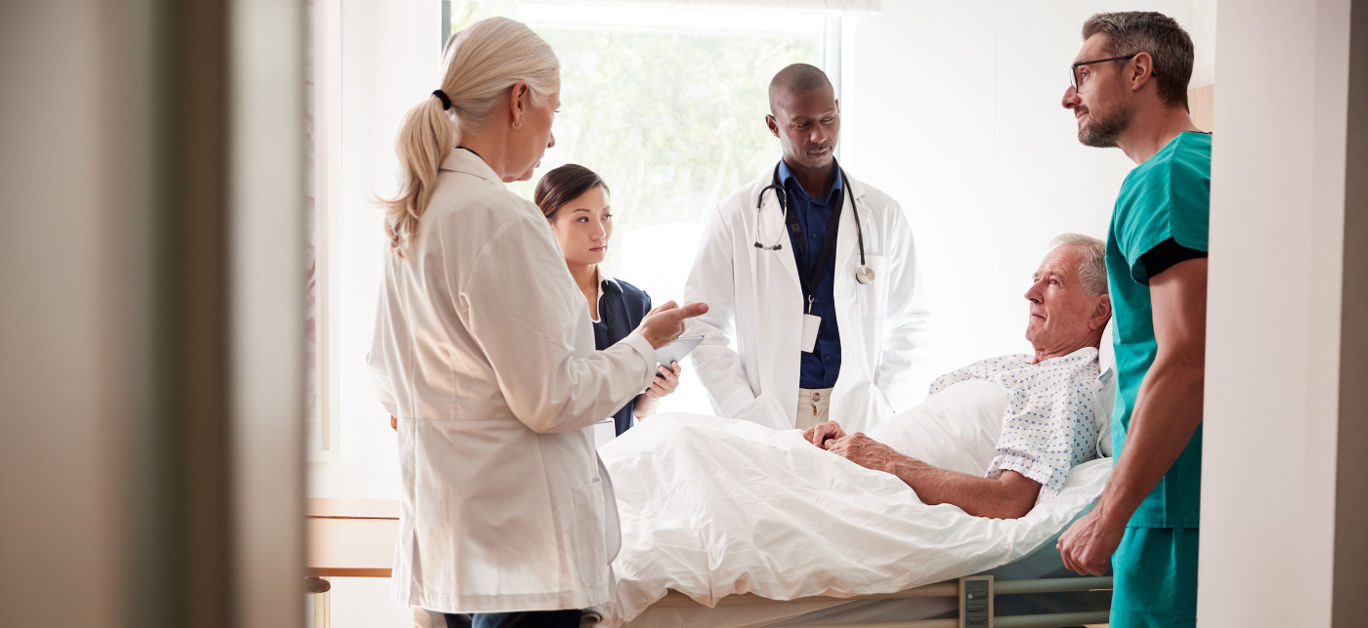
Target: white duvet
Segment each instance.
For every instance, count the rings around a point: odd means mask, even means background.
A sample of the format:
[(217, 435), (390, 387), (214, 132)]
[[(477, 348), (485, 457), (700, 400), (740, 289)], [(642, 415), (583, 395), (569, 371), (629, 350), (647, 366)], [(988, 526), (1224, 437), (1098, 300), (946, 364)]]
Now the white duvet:
[[(950, 505), (927, 506), (898, 477), (864, 468), (806, 443), (798, 430), (775, 431), (749, 422), (694, 415), (664, 414), (647, 420), (599, 450), (614, 483), (621, 519), (623, 545), (613, 567), (617, 581), (617, 598), (604, 610), (607, 625), (630, 621), (672, 588), (709, 607), (726, 595), (752, 593), (778, 601), (808, 596), (848, 596), (892, 592), (990, 569), (1019, 559), (1046, 542), (1097, 499), (1110, 472), (1111, 459), (1094, 460), (1074, 468), (1061, 494), (1037, 505), (1026, 517), (1014, 521), (976, 518)], [(925, 442), (929, 451), (946, 443)]]

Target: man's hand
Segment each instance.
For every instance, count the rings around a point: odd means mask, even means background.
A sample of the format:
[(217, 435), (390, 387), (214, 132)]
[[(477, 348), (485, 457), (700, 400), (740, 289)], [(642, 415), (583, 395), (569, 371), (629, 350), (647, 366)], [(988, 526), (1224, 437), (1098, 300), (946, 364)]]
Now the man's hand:
[(906, 458), (889, 447), (871, 438), (860, 432), (836, 439), (825, 449), (869, 469), (893, 473), (893, 462)]
[(673, 301), (669, 301), (650, 311), (642, 320), (636, 330), (657, 350), (669, 344), (679, 337), (685, 330), (684, 319), (695, 317), (707, 312), (708, 306), (704, 303), (695, 303), (679, 306)]
[(1099, 576), (1103, 575), (1110, 569), (1112, 556), (1116, 550), (1124, 534), (1124, 524), (1108, 524), (1096, 509), (1078, 520), (1060, 536), (1057, 547), (1066, 568), (1081, 574)]
[(803, 435), (804, 439), (816, 446), (823, 449), (829, 449), (829, 445), (836, 440), (846, 436), (840, 425), (834, 421), (825, 421), (805, 430)]
[(397, 432), (397, 418), (391, 415), (390, 419), (390, 423), (393, 430)]

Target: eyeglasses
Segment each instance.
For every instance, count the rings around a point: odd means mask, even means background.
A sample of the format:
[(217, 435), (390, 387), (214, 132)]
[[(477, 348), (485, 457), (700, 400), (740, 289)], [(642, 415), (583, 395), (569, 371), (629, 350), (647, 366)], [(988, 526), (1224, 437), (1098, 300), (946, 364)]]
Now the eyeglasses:
[(1080, 92), (1080, 82), (1077, 71), (1079, 67), (1093, 64), (1123, 60), (1129, 60), (1137, 56), (1141, 52), (1137, 52), (1129, 55), (1073, 63), (1071, 66), (1070, 77), (1070, 84), (1075, 93)]

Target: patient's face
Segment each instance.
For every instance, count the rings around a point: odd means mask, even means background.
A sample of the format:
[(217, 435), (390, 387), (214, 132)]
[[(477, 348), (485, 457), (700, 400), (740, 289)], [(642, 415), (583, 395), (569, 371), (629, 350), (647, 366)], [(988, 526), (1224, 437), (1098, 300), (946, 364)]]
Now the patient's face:
[(1037, 350), (1045, 350), (1072, 347), (1090, 336), (1090, 314), (1096, 306), (1096, 297), (1087, 294), (1079, 275), (1082, 253), (1077, 245), (1065, 245), (1056, 248), (1047, 255), (1034, 275), (1032, 284), (1024, 296), (1030, 303), (1030, 315), (1025, 336)]

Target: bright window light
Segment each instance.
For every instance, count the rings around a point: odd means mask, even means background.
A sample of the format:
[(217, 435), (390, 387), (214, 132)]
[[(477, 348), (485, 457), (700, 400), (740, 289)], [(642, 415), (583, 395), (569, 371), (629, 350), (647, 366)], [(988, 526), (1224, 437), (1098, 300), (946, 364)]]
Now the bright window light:
[[(656, 304), (681, 298), (704, 222), (720, 199), (773, 167), (779, 155), (778, 142), (765, 126), (768, 82), (780, 68), (797, 61), (822, 66), (826, 18), (822, 13), (668, 7), (610, 2), (581, 4), (493, 1), (452, 3), (451, 33), (489, 16), (505, 16), (525, 22), (553, 46), (562, 64), (562, 105), (553, 128), (557, 143), (546, 155), (531, 181), (511, 184), (512, 190), (530, 200), (537, 179), (552, 167), (575, 162), (598, 172), (610, 186), (615, 228), (605, 267), (609, 272), (646, 290)], [(685, 376), (677, 392), (662, 401), (661, 410), (711, 412), (704, 391), (685, 363)]]

